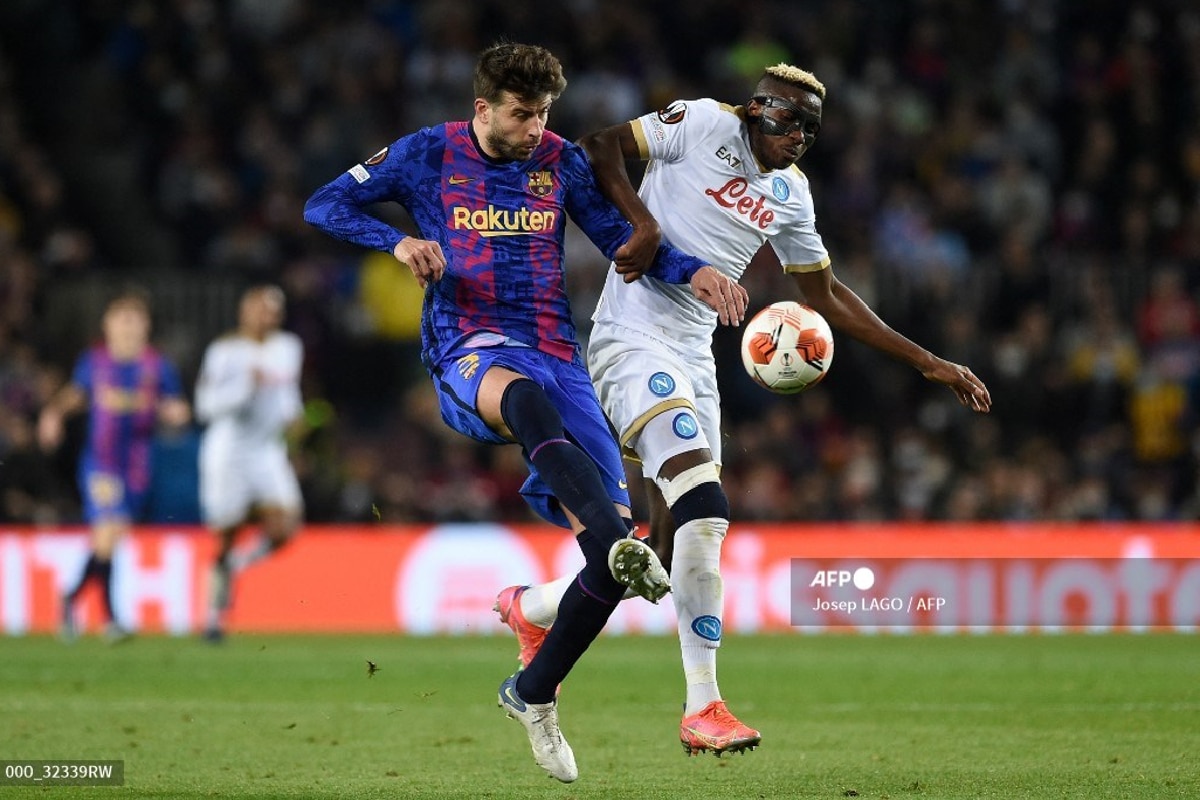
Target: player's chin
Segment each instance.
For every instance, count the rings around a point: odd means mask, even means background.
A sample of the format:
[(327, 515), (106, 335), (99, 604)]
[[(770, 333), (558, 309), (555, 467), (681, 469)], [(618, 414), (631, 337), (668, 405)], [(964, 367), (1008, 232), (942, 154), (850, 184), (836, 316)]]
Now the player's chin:
[(799, 160), (799, 153), (794, 158), (786, 154), (782, 153), (768, 162), (763, 163), (770, 170), (780, 170), (789, 168)]

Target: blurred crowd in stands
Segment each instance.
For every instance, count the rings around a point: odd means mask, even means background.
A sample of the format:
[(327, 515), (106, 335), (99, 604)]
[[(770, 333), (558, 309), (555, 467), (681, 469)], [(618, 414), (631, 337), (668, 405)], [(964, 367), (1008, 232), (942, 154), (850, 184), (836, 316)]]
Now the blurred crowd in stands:
[[(828, 87), (823, 131), (800, 166), (811, 178), (821, 230), (838, 275), (896, 328), (941, 355), (970, 366), (991, 388), (994, 412), (975, 416), (910, 369), (842, 338), (826, 382), (798, 396), (776, 397), (749, 383), (737, 359), (738, 330), (718, 335), (727, 434), (724, 473), (736, 520), (1196, 520), (1200, 510), (1200, 7), (1184, 0), (983, 0), (741, 0), (602, 0), (437, 2), (418, 0), (74, 0), (5, 0), (0, 24), (0, 520), (51, 523), (77, 520), (72, 452), (39, 453), (31, 429), (40, 406), (66, 375), (97, 318), (63, 300), (79, 285), (196, 286), (189, 310), (219, 302), (205, 286), (273, 279), (289, 293), (289, 326), (306, 341), (310, 433), (297, 452), (311, 521), (532, 520), (515, 492), (526, 472), (517, 448), (479, 448), (442, 426), (418, 360), (419, 291), (405, 268), (386, 256), (342, 247), (305, 227), (300, 209), (311, 190), (411, 129), (471, 115), (471, 73), (477, 51), (501, 37), (547, 45), (562, 59), (570, 86), (551, 112), (550, 127), (569, 138), (693, 96), (743, 103), (765, 65), (786, 61), (812, 70)], [(165, 343), (190, 379), (224, 309), (156, 320)], [(607, 263), (574, 231), (569, 256), (574, 308), (584, 338)], [(778, 268), (756, 263), (744, 279), (755, 307), (795, 295)], [(173, 442), (166, 491), (187, 494), (189, 442)], [(189, 521), (195, 505), (171, 496), (157, 504), (159, 521)], [(383, 207), (379, 214), (404, 227), (408, 220)]]

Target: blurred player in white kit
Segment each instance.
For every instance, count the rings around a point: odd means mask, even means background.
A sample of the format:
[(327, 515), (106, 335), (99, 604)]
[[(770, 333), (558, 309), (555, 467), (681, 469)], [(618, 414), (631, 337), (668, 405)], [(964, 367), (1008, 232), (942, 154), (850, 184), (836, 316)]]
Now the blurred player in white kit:
[[(288, 455), (287, 433), (301, 422), (303, 409), (300, 382), (304, 354), (302, 343), (295, 334), (281, 330), (285, 304), (284, 292), (275, 285), (261, 285), (248, 288), (241, 296), (237, 329), (214, 340), (207, 348), (197, 381), (195, 402), (198, 420), (206, 424), (200, 451), (200, 497), (205, 523), (220, 536), (211, 577), (208, 619), (204, 636), (215, 643), (224, 639), (224, 616), (230, 606), (233, 577), (246, 567), (281, 548), (296, 531), (303, 517), (303, 501), (297, 478)], [(234, 542), (241, 527), (256, 521), (261, 528), (255, 540), (235, 553)]]

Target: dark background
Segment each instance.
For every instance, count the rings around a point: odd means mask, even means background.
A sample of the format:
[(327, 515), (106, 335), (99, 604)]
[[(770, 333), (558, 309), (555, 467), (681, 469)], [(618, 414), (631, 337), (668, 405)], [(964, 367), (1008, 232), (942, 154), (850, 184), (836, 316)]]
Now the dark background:
[[(133, 279), (152, 289), (156, 305), (156, 338), (192, 382), (206, 341), (232, 323), (237, 292), (250, 281), (279, 280), (290, 296), (288, 325), (306, 342), (310, 433), (297, 452), (311, 521), (530, 519), (515, 490), (525, 474), (517, 448), (480, 448), (444, 428), (417, 359), (418, 294), (408, 272), (385, 256), (342, 246), (303, 225), (300, 211), (310, 191), (415, 127), (471, 115), (471, 71), (478, 51), (501, 37), (547, 45), (562, 59), (570, 86), (551, 112), (550, 127), (569, 139), (687, 97), (744, 102), (764, 66), (784, 61), (812, 70), (828, 87), (823, 132), (803, 162), (835, 271), (894, 327), (944, 357), (967, 364), (991, 387), (995, 410), (986, 418), (961, 409), (947, 390), (849, 340), (839, 339), (833, 369), (822, 385), (796, 397), (777, 398), (750, 384), (736, 360), (737, 332), (718, 335), (725, 406), (725, 479), (736, 519), (1165, 520), (1200, 516), (1200, 12), (1190, 3), (908, 0), (792, 2), (403, 2), (399, 0), (3, 1), (0, 13), (0, 520), (51, 523), (77, 520), (72, 445), (45, 455), (31, 441), (37, 412), (95, 332), (105, 293)], [(155, 519), (194, 520), (194, 431), (163, 440)], [(569, 245), (574, 307), (584, 339), (606, 263), (575, 231)], [(756, 263), (744, 279), (756, 307), (796, 292), (777, 270)]]

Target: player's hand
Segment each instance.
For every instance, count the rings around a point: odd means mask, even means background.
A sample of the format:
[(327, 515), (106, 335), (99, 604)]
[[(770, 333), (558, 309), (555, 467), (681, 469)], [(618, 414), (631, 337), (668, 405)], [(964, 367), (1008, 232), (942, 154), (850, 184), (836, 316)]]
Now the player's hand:
[(748, 301), (748, 293), (745, 288), (713, 266), (705, 266), (695, 273), (690, 282), (694, 296), (717, 312), (720, 324), (737, 327), (744, 319)]
[(991, 407), (990, 393), (984, 383), (968, 368), (939, 358), (933, 369), (925, 373), (925, 378), (945, 385), (953, 391), (961, 404), (975, 412), (988, 413)]
[(191, 419), (190, 408), (187, 402), (178, 398), (171, 398), (161, 402), (159, 409), (159, 417), (165, 425), (176, 428), (185, 426)]
[(424, 240), (413, 237), (406, 237), (397, 244), (392, 252), (395, 258), (409, 267), (421, 287), (425, 288), (429, 282), (435, 282), (441, 278), (447, 262), (437, 241)]
[(639, 278), (652, 267), (661, 239), (661, 233), (657, 222), (652, 221), (635, 225), (629, 239), (616, 250), (614, 256), (615, 271), (623, 276), (625, 283), (631, 283)]
[(46, 451), (52, 451), (57, 448), (64, 438), (64, 427), (62, 415), (54, 411), (46, 410), (38, 418), (37, 434), (38, 442), (41, 448)]

